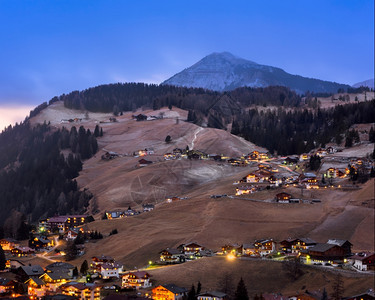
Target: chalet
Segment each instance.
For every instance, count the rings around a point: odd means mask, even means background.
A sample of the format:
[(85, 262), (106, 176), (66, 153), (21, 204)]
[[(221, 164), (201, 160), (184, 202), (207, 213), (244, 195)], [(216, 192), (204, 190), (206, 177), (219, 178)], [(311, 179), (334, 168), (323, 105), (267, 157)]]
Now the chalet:
[(171, 160), (176, 159), (176, 156), (174, 154), (170, 153), (165, 153), (164, 156), (164, 160)]
[(14, 256), (20, 257), (27, 256), (35, 254), (35, 250), (29, 247), (25, 247), (19, 246), (17, 247), (16, 247), (11, 250), (11, 254)]
[(254, 244), (255, 243), (246, 244), (246, 243), (242, 245), (242, 255), (249, 256), (259, 256), (259, 253), (258, 253), (256, 248)]
[(116, 152), (108, 151), (100, 157), (102, 158), (100, 159), (105, 160), (110, 160), (114, 159), (119, 156)]
[(48, 289), (46, 284), (41, 278), (37, 277), (31, 277), (33, 278), (29, 278), (25, 283), (28, 287), (28, 296), (31, 297), (38, 299), (42, 299), (42, 297), (46, 295)]
[(205, 153), (201, 151), (197, 150), (191, 150), (187, 151), (187, 157), (190, 159), (206, 159), (208, 158), (208, 154)]
[(154, 210), (155, 207), (154, 204), (142, 204), (143, 212), (148, 212)]
[(212, 250), (208, 249), (205, 249), (200, 251), (196, 253), (195, 253), (194, 257), (197, 258), (206, 257), (210, 257), (214, 256), (214, 252)]
[(105, 263), (115, 263), (115, 261), (112, 257), (108, 256), (100, 255), (102, 256), (96, 256), (92, 257), (92, 261), (90, 265), (91, 268), (94, 273), (100, 273), (101, 265)]
[(90, 266), (93, 272), (96, 273), (101, 274), (102, 279), (106, 279), (114, 277), (119, 278), (119, 274), (123, 272), (123, 265), (122, 265), (118, 263), (111, 257), (101, 255), (103, 256), (96, 257), (92, 257), (92, 261)]
[(168, 248), (166, 249), (161, 251), (160, 254), (160, 260), (161, 262), (170, 263), (180, 263), (185, 262), (185, 256), (181, 251), (177, 249), (172, 249)]
[(284, 252), (291, 252), (296, 254), (300, 253), (301, 250), (305, 250), (316, 245), (317, 243), (313, 240), (309, 238), (302, 238), (300, 239), (290, 239), (284, 240), (280, 242), (281, 248)]
[(188, 290), (184, 288), (176, 286), (177, 285), (171, 284), (167, 284), (165, 285), (161, 285), (152, 289), (152, 299), (155, 300), (167, 300), (165, 299), (172, 300), (180, 300), (184, 299), (187, 295)]
[(259, 182), (261, 182), (268, 181), (270, 177), (272, 174), (272, 172), (268, 170), (264, 169), (260, 169), (254, 172), (254, 174), (259, 178)]
[(52, 246), (52, 242), (48, 239), (44, 237), (36, 237), (30, 240), (29, 241), (29, 247), (35, 249), (35, 250), (44, 249), (48, 247)]
[[(283, 180), (281, 176), (279, 175), (271, 175), (268, 180), (270, 184), (277, 187), (281, 185), (283, 182)], [(273, 170), (272, 172), (274, 172)]]
[(57, 288), (70, 280), (70, 277), (68, 273), (62, 272), (47, 272), (42, 275), (42, 276), (38, 277), (43, 280), (46, 284), (48, 292), (49, 291), (56, 292)]
[(268, 152), (259, 152), (258, 159), (261, 160), (269, 159), (270, 156)]
[(275, 252), (276, 248), (276, 243), (272, 240), (274, 239), (263, 239), (261, 240), (256, 240), (254, 244), (255, 248), (259, 254), (261, 256), (265, 256), (274, 252)]
[(190, 242), (192, 243), (184, 244), (183, 247), (183, 253), (187, 256), (193, 256), (199, 252), (205, 249), (204, 248), (202, 245), (201, 245), (195, 242)]
[(18, 260), (13, 259), (9, 259), (6, 264), (8, 269), (14, 270), (19, 269), (17, 268), (21, 267), (26, 265), (22, 262)]
[(15, 287), (15, 281), (11, 280), (12, 279), (0, 278), (0, 295), (3, 294), (10, 293), (8, 292), (13, 292)]
[(347, 174), (335, 168), (330, 167), (332, 168), (327, 169), (325, 173), (325, 176), (328, 178), (344, 178), (346, 175)]
[(58, 230), (59, 233), (63, 233), (68, 229), (83, 225), (86, 221), (87, 215), (67, 215), (65, 216), (58, 216), (47, 219), (46, 225), (46, 229), (50, 231)]
[(148, 288), (152, 286), (152, 284), (150, 280), (151, 275), (144, 271), (138, 271), (134, 272), (130, 272), (122, 276), (122, 287), (127, 288), (133, 288), (137, 289), (142, 288)]
[(115, 219), (124, 217), (125, 215), (123, 211), (108, 211), (110, 212), (106, 212), (107, 219)]
[(22, 266), (17, 269), (16, 272), (18, 280), (19, 281), (24, 282), (30, 278), (34, 278), (36, 277), (38, 278), (44, 274), (44, 269), (39, 265), (33, 265), (29, 266)]
[(115, 278), (119, 278), (121, 273), (123, 272), (123, 265), (120, 264), (116, 262), (112, 262), (114, 263), (105, 263), (101, 264), (100, 274), (103, 279)]
[(291, 247), (291, 252), (297, 254), (301, 252), (301, 250), (305, 250), (315, 246), (317, 243), (313, 240), (309, 238), (300, 238), (293, 240)]
[(146, 154), (149, 155), (153, 155), (155, 153), (154, 148), (145, 148)]
[(300, 161), (305, 161), (309, 159), (310, 157), (310, 155), (308, 154), (301, 154), (300, 157)]
[(346, 250), (341, 247), (337, 245), (333, 244), (324, 243), (322, 244), (317, 244), (314, 246), (308, 249), (307, 254), (308, 252), (308, 258), (309, 258), (313, 261), (321, 262), (328, 261), (343, 261), (346, 256)]
[(153, 163), (154, 162), (143, 159), (140, 159), (138, 162), (139, 162), (139, 167), (144, 167), (149, 165)]
[(221, 249), (223, 253), (223, 254), (227, 254), (231, 253), (235, 255), (240, 255), (241, 253), (242, 255), (243, 249), (242, 245), (236, 244), (227, 244), (223, 246), (222, 245)]
[(224, 292), (214, 291), (210, 291), (208, 292), (202, 293), (197, 296), (197, 299), (200, 300), (224, 300), (228, 298), (227, 294), (223, 293)]
[(316, 153), (316, 155), (320, 156), (321, 157), (325, 156), (327, 153), (326, 149), (320, 148), (319, 148)]
[(340, 246), (341, 248), (345, 250), (345, 254), (346, 256), (350, 256), (351, 254), (351, 249), (352, 245), (349, 241), (345, 240), (335, 239), (329, 239), (327, 242), (327, 244), (331, 244)]
[(337, 152), (337, 148), (330, 146), (326, 148), (326, 152), (329, 154), (332, 154)]
[(139, 212), (133, 209), (129, 206), (127, 210), (124, 211), (124, 215), (127, 216), (131, 216), (138, 215), (139, 213)]
[(289, 203), (291, 198), (292, 198), (292, 195), (288, 193), (284, 192), (282, 192), (277, 194), (276, 193), (275, 200), (276, 202), (281, 203)]
[(55, 262), (45, 267), (48, 274), (49, 272), (56, 273), (67, 273), (70, 278), (74, 277), (73, 276), (73, 270), (76, 267), (68, 263), (62, 262)]
[(9, 252), (14, 248), (19, 246), (20, 245), (19, 242), (14, 239), (10, 238), (3, 238), (5, 239), (0, 239), (0, 245), (4, 251), (5, 252)]
[(240, 159), (236, 158), (232, 158), (227, 161), (227, 162), (233, 166), (246, 166), (246, 164), (247, 164), (245, 160)]
[(348, 260), (352, 265), (355, 268), (361, 271), (373, 270), (374, 272), (375, 268), (375, 253), (373, 252), (361, 252), (349, 257)]
[(286, 299), (291, 300), (315, 300), (322, 299), (314, 295), (309, 294), (311, 293), (306, 292), (302, 292), (297, 294), (291, 295)]
[(348, 297), (343, 298), (343, 300), (375, 300), (375, 293), (373, 289), (369, 289), (367, 292), (360, 294)]
[(167, 203), (170, 203), (180, 200), (180, 198), (175, 196), (173, 197), (168, 197), (166, 200)]
[(63, 295), (72, 296), (77, 298), (81, 300), (98, 300), (100, 299), (100, 295), (101, 287), (94, 283), (69, 282), (62, 285), (59, 288)]
[(259, 152), (257, 151), (252, 151), (252, 152), (248, 154), (248, 159), (251, 160), (257, 160), (259, 155)]
[(66, 234), (65, 240), (66, 239), (68, 241), (73, 241), (77, 238), (79, 231), (78, 229), (70, 229)]
[(260, 181), (260, 176), (255, 173), (255, 172), (251, 173), (246, 176), (246, 182), (249, 183), (256, 183)]
[(242, 187), (237, 187), (236, 190), (236, 195), (250, 194), (255, 192), (259, 189), (258, 188), (257, 186), (240, 186)]
[(311, 173), (305, 173), (300, 175), (299, 180), (300, 184), (304, 186), (308, 189), (314, 189), (319, 188), (317, 179), (315, 174)]
[(136, 121), (143, 121), (147, 120), (147, 116), (143, 114), (139, 114), (135, 116), (133, 114), (133, 118), (134, 117)]

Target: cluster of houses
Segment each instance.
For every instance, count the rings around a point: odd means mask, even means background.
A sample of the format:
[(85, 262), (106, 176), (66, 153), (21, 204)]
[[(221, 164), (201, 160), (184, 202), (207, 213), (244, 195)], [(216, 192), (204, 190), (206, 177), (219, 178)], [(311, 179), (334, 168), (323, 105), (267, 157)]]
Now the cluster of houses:
[(45, 249), (54, 245), (54, 242), (43, 236), (41, 237), (35, 237), (29, 240), (28, 246), (21, 246), (19, 241), (16, 240), (11, 238), (5, 238), (0, 240), (0, 245), (3, 249), (5, 253), (10, 253), (12, 256), (21, 257), (27, 256), (34, 255), (38, 250)]
[(104, 279), (117, 278), (121, 277), (120, 276), (123, 272), (123, 265), (115, 261), (115, 259), (109, 256), (108, 256), (100, 255), (102, 256), (97, 256), (93, 257), (90, 265), (91, 271), (99, 276)]
[(50, 233), (54, 232), (62, 234), (69, 230), (69, 229), (74, 228), (81, 226), (87, 222), (88, 222), (89, 215), (66, 215), (64, 216), (56, 216), (49, 218), (40, 220), (39, 223), (39, 232), (46, 232)]
[(26, 286), (28, 299), (40, 299), (45, 296), (58, 294), (68, 296), (72, 296), (76, 299), (99, 300), (101, 287), (93, 283), (79, 283), (74, 281), (74, 266), (68, 263), (60, 262), (55, 262), (43, 268), (39, 265), (29, 265), (25, 266), (21, 262), (16, 270), (15, 268), (16, 279), (12, 280), (4, 280), (0, 279), (0, 294), (11, 294), (13, 299), (19, 296), (18, 291), (24, 289)]
[(325, 243), (319, 243), (309, 238), (289, 238), (278, 243), (272, 239), (266, 239), (256, 240), (252, 243), (246, 244), (227, 244), (221, 247), (221, 254), (227, 255), (230, 254), (236, 256), (265, 257), (275, 254), (300, 257), (305, 264), (311, 264), (320, 265), (324, 264), (329, 265), (349, 265), (360, 271), (375, 270), (375, 252), (362, 252), (353, 254), (351, 250), (352, 245), (348, 240), (330, 239)]
[(137, 210), (132, 209), (130, 206), (129, 206), (127, 210), (117, 210), (105, 212), (107, 219), (115, 219), (133, 216), (141, 214), (143, 212), (149, 212), (153, 210), (154, 210), (155, 206), (156, 205), (148, 203), (146, 204), (142, 204), (142, 212)]
[(191, 242), (186, 244), (182, 244), (176, 248), (167, 248), (163, 250), (159, 253), (160, 255), (160, 263), (165, 264), (169, 264), (182, 263), (188, 260), (192, 260), (197, 259), (203, 257), (207, 257), (215, 255), (211, 250), (206, 248), (198, 243), (194, 242)]

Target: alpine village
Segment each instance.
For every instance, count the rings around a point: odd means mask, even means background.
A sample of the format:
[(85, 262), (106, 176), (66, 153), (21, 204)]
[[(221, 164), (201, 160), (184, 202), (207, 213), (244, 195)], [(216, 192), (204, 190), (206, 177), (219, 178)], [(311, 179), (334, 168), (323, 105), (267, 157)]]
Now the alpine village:
[(4, 129), (0, 136), (0, 294), (3, 299), (90, 300), (154, 299), (159, 300), (223, 300), (238, 299), (271, 300), (365, 300), (374, 299), (375, 253), (374, 245), (375, 141), (375, 99), (373, 89), (365, 86), (353, 87), (331, 83), (325, 91), (300, 92), (286, 86), (242, 87), (224, 91), (186, 87), (167, 81), (159, 85), (137, 83), (109, 84), (57, 96), (35, 108), (23, 122)]

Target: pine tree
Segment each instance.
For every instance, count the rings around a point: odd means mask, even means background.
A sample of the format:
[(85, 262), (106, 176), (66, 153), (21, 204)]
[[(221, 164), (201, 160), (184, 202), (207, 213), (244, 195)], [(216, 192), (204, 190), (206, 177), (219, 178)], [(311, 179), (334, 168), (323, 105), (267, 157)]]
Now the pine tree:
[(192, 286), (188, 293), (187, 300), (196, 300), (196, 294), (195, 287), (193, 284)]
[(328, 300), (328, 295), (326, 289), (324, 288), (321, 300)]
[(79, 274), (78, 271), (77, 267), (76, 266), (73, 270), (73, 277), (77, 278)]
[(201, 293), (202, 285), (201, 287), (201, 283), (202, 282), (198, 281), (196, 293), (196, 295), (199, 295)]
[(343, 280), (342, 275), (339, 273), (337, 273), (333, 281), (332, 289), (333, 291), (331, 295), (332, 299), (337, 300), (341, 300), (344, 291)]
[(100, 135), (100, 130), (98, 125), (96, 125), (94, 131), (94, 136), (97, 137)]
[(4, 270), (6, 266), (6, 259), (5, 254), (2, 247), (0, 245), (0, 271)]
[(234, 299), (237, 300), (249, 300), (247, 289), (242, 277), (241, 278), (237, 286), (237, 290), (236, 290)]

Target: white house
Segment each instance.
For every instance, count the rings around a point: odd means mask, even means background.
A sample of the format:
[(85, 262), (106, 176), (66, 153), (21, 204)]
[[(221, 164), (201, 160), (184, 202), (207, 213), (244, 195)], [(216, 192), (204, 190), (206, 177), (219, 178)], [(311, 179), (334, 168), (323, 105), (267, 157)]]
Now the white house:
[(152, 284), (150, 280), (151, 275), (144, 271), (138, 271), (134, 272), (130, 272), (122, 276), (122, 287), (139, 289), (140, 288), (148, 288), (152, 286)]
[(375, 268), (375, 253), (373, 252), (363, 252), (355, 254), (348, 259), (352, 266), (358, 270), (362, 271), (366, 271), (371, 269), (374, 270)]
[(123, 272), (123, 267), (122, 265), (115, 262), (113, 263), (105, 263), (101, 265), (100, 273), (103, 279), (107, 279), (115, 277), (118, 278), (121, 276), (119, 274)]

